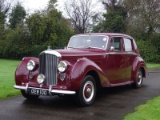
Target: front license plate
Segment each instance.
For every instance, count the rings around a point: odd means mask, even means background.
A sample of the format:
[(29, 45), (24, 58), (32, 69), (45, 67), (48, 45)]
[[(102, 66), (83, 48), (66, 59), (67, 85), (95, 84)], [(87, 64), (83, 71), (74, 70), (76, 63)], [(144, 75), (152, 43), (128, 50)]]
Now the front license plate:
[(44, 96), (48, 95), (48, 90), (41, 89), (37, 89), (31, 88), (30, 90), (29, 88), (29, 93), (33, 95), (44, 95)]

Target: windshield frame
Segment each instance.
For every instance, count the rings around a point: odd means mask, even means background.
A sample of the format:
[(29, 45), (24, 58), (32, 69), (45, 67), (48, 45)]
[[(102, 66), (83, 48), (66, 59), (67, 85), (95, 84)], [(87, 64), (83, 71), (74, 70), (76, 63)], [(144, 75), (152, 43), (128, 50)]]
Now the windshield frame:
[[(94, 35), (75, 35), (71, 37), (68, 43), (67, 48), (68, 49), (78, 49), (83, 48), (90, 49), (94, 48), (92, 49), (97, 49), (106, 50), (108, 45), (109, 40), (109, 36), (105, 35), (96, 35), (92, 34)], [(89, 36), (87, 37), (92, 36), (99, 36), (106, 37), (107, 38), (106, 43), (104, 48), (97, 47), (91, 46), (87, 46), (77, 47), (69, 46), (72, 38), (77, 37), (79, 36), (82, 37), (82, 36), (86, 37), (84, 36)], [(98, 40), (97, 39), (97, 41), (98, 41)]]

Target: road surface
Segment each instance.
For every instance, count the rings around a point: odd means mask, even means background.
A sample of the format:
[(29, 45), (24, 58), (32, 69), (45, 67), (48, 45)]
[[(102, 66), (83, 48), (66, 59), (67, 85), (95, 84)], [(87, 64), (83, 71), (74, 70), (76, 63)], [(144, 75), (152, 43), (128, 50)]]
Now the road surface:
[(117, 87), (104, 89), (103, 90), (96, 98), (95, 104), (92, 106), (83, 108), (78, 106), (77, 105), (74, 101), (73, 98), (59, 97), (56, 96), (52, 97), (40, 97), (40, 99), (36, 101), (29, 101), (22, 97), (23, 96), (9, 98), (5, 100), (0, 100), (0, 120), (123, 120), (123, 119), (126, 114), (134, 112), (134, 108), (139, 105), (141, 104), (145, 104), (146, 101), (154, 98), (155, 97), (160, 95), (160, 72), (156, 71), (155, 72), (151, 72), (149, 76), (145, 79), (144, 78), (143, 87), (138, 89), (133, 89), (130, 85), (121, 87)]

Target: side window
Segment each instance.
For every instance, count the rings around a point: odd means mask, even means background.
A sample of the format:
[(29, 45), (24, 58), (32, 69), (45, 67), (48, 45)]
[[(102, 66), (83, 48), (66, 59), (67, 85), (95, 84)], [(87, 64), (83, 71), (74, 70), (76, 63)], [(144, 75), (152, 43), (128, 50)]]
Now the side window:
[(111, 38), (111, 40), (110, 47), (114, 47), (115, 50), (121, 50), (121, 37), (115, 37)]
[(130, 39), (124, 38), (125, 51), (132, 51), (132, 43)]

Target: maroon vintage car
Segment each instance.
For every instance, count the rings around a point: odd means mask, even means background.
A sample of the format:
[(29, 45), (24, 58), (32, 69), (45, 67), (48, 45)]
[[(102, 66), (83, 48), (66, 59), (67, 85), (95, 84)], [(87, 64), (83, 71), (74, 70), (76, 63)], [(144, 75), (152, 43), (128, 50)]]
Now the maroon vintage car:
[(39, 58), (33, 57), (25, 57), (22, 61), (17, 68), (15, 72), (15, 79), (16, 85), (13, 87), (20, 90), (22, 94), (25, 98), (30, 99), (37, 98), (41, 95), (47, 96), (58, 95), (75, 95), (81, 106), (88, 106), (94, 103), (98, 88), (103, 87), (110, 87), (123, 85), (130, 84), (136, 88), (141, 87), (142, 85), (143, 77), (146, 77), (147, 73), (146, 69), (146, 65), (144, 61), (141, 57), (138, 50), (137, 46), (133, 38), (129, 36), (124, 34), (110, 33), (92, 33), (90, 34), (82, 34), (73, 36), (70, 40), (68, 45), (66, 49), (60, 50), (53, 50), (49, 48), (39, 54)]

